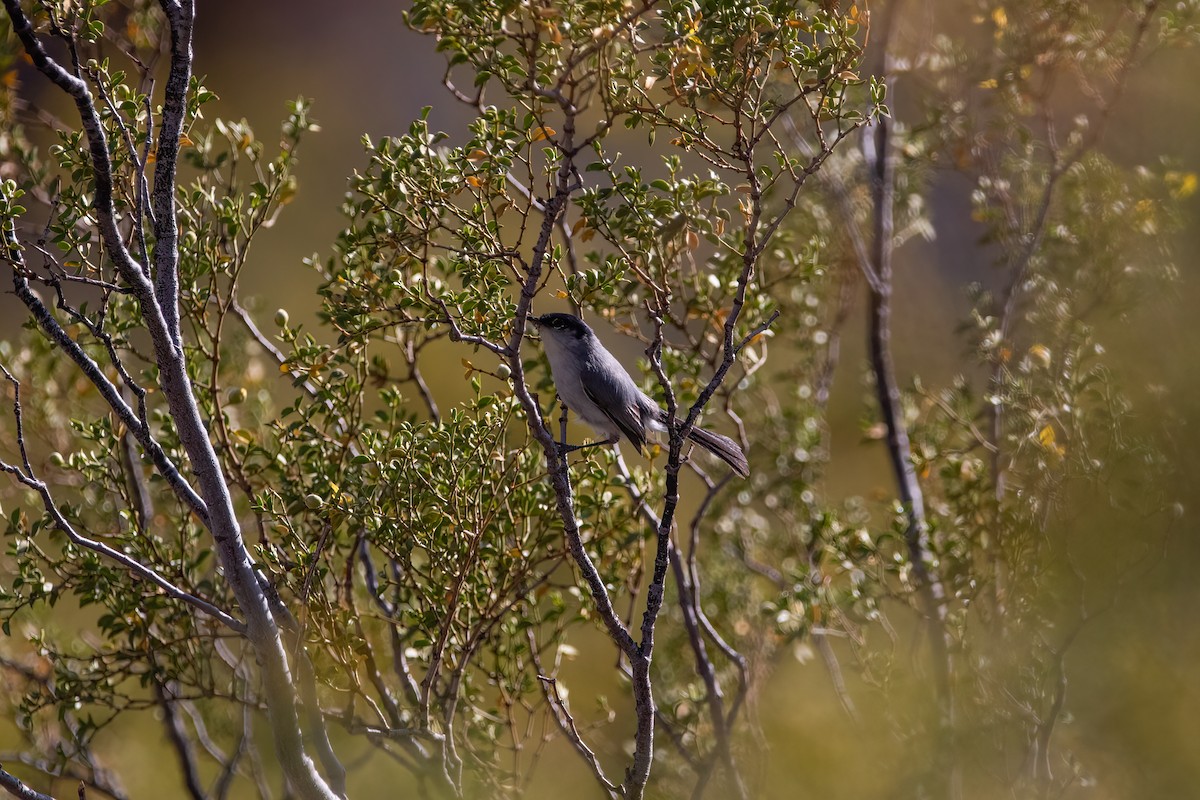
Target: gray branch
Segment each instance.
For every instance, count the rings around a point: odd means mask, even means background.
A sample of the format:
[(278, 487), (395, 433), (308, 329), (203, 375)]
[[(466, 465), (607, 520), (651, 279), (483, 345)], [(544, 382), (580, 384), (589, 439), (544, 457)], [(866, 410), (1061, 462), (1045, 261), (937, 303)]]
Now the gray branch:
[(159, 4), (170, 23), (171, 56), (158, 141), (153, 187), (155, 292), (167, 328), (176, 346), (182, 348), (178, 306), (178, 252), (175, 202), (176, 178), (179, 144), (186, 108), (186, 96), (191, 73), (192, 51), (191, 45), (194, 16), (193, 0), (160, 0)]
[(22, 800), (56, 800), (51, 796), (38, 792), (29, 787), (16, 777), (0, 766), (0, 786), (13, 796)]

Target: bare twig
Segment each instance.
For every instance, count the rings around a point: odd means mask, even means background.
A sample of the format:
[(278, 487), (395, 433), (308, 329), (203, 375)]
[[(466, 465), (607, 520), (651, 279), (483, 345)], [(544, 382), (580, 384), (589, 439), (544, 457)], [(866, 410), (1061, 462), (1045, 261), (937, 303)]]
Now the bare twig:
[[(889, 458), (907, 520), (905, 539), (931, 647), (939, 729), (946, 741), (943, 748), (947, 797), (961, 797), (954, 729), (955, 723), (952, 672), (945, 589), (937, 572), (930, 546), (923, 491), (916, 473), (891, 352), (892, 257), (894, 246), (894, 214), (895, 170), (891, 120), (881, 116), (875, 121), (873, 137), (864, 136), (864, 151), (870, 171), (873, 223), (871, 268), (866, 271), (870, 293), (869, 355), (880, 412), (887, 429), (886, 441)], [(889, 42), (898, 17), (899, 1), (887, 4), (875, 76), (886, 81), (890, 68)]]
[(155, 697), (163, 714), (163, 723), (167, 731), (168, 738), (178, 757), (183, 774), (185, 786), (192, 800), (204, 800), (207, 796), (200, 780), (195, 751), (176, 709), (177, 700), (164, 682), (156, 678), (154, 682)]
[[(550, 707), (554, 719), (568, 740), (591, 768), (594, 775), (604, 790), (612, 797), (621, 797), (620, 787), (607, 778), (595, 754), (583, 740), (574, 720), (559, 690), (557, 679), (541, 674), (540, 666), (537, 677), (545, 698)], [(538, 659), (536, 643), (532, 643), (530, 648), (534, 658)]]
[(52, 796), (35, 791), (0, 766), (0, 788), (4, 789), (11, 795), (22, 800), (55, 800)]

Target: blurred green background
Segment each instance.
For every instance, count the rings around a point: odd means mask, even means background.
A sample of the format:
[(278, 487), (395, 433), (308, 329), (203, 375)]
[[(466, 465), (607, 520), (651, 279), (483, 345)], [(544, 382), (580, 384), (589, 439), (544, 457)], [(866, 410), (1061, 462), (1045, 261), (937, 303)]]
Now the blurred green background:
[[(1199, 482), (1200, 335), (1191, 327), (1200, 298), (1196, 254), (1200, 252), (1200, 193), (1186, 200), (1186, 227), (1178, 246), (1181, 279), (1129, 318), (1104, 321), (1100, 338), (1117, 357), (1118, 382), (1137, 399), (1138, 426), (1165, 433), (1173, 464), (1170, 489), (1182, 506), (1165, 551), (1109, 611), (1086, 627), (1068, 657), (1070, 716), (1058, 731), (1097, 782), (1088, 796), (1099, 798), (1200, 798), (1200, 591)], [(363, 162), (360, 138), (399, 132), (428, 104), (433, 127), (461, 134), (468, 114), (441, 87), (443, 63), (431, 40), (404, 28), (403, 3), (363, 0), (337, 7), (308, 0), (219, 0), (198, 3), (195, 71), (221, 99), (207, 114), (249, 121), (260, 138), (272, 143), (289, 98), (310, 97), (322, 129), (300, 148), (299, 194), (274, 227), (258, 237), (242, 295), (260, 297), (261, 319), (278, 307), (288, 307), (294, 321), (312, 322), (317, 278), (300, 263), (306, 255), (326, 255), (342, 221), (338, 211), (351, 172)], [(911, 795), (905, 753), (894, 744), (877, 691), (862, 689), (849, 666), (846, 673), (863, 719), (857, 727), (842, 713), (819, 661), (786, 660), (764, 690), (760, 713), (770, 751), (767, 772), (771, 797), (880, 798)], [(898, 255), (894, 320), (895, 355), (902, 382), (917, 373), (936, 386), (958, 371), (964, 348), (953, 333), (967, 310), (964, 286), (988, 278), (988, 257), (979, 255), (966, 182), (950, 174), (936, 179), (933, 213), (943, 234), (935, 243), (911, 242)], [(1151, 163), (1166, 155), (1187, 170), (1200, 170), (1200, 50), (1162, 53), (1136, 72), (1101, 149), (1125, 165)], [(829, 498), (893, 491), (879, 442), (862, 443), (857, 424), (863, 412), (861, 376), (865, 323), (856, 317), (846, 327), (843, 362), (832, 405), (833, 464), (826, 488)], [(173, 770), (145, 768), (172, 757), (163, 742), (143, 750), (120, 745), (109, 752), (114, 766), (129, 765), (123, 776), (132, 796), (169, 796), (178, 792)], [(536, 794), (550, 796), (594, 791), (575, 763), (557, 770), (552, 759), (575, 757), (553, 749)], [(1096, 548), (1122, 548), (1126, 532), (1105, 529), (1103, 520), (1087, 521)], [(461, 372), (455, 359), (446, 375), (427, 375), (435, 391), (460, 392)], [(12, 297), (0, 297), (0, 335), (12, 336), (18, 320)], [(580, 680), (608, 680), (608, 656), (577, 669)], [(890, 690), (900, 697), (920, 675), (905, 675)], [(362, 797), (372, 793), (370, 775), (356, 778)], [(961, 14), (960, 5), (943, 1), (937, 13)], [(587, 684), (574, 686), (576, 697), (586, 696)]]

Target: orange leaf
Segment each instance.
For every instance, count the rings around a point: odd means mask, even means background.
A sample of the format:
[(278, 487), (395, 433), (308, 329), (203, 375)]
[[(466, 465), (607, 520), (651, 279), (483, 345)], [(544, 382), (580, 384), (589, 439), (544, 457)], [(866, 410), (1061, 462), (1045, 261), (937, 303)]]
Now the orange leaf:
[(556, 134), (556, 131), (552, 128), (545, 126), (540, 126), (530, 131), (530, 140), (533, 142), (544, 140)]

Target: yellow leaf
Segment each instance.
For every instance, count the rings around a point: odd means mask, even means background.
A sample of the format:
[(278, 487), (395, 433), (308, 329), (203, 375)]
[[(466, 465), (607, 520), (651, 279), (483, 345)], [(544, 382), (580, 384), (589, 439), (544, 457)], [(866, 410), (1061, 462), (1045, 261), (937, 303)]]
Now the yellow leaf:
[(475, 161), (480, 161), (488, 158), (488, 154), (484, 151), (480, 149), (474, 149), (467, 157), (468, 160)]
[(998, 80), (994, 78), (990, 78), (979, 82), (979, 88), (988, 89), (993, 89), (998, 87)]
[(1047, 346), (1040, 344), (1035, 344), (1029, 348), (1029, 354), (1040, 363), (1044, 367), (1049, 367), (1051, 363), (1051, 352)]
[(1196, 173), (1187, 173), (1184, 177), (1182, 182), (1175, 195), (1181, 199), (1196, 193), (1198, 181)]
[(686, 236), (686, 241), (687, 247), (690, 251), (694, 251), (698, 248), (700, 243), (698, 235), (693, 230), (688, 230)]
[(1054, 447), (1056, 440), (1056, 433), (1051, 425), (1045, 425), (1038, 434), (1038, 443), (1044, 448), (1050, 450), (1055, 449)]
[(279, 371), (281, 374), (285, 374), (291, 371), (290, 365), (286, 362), (281, 363), (279, 367)]
[(595, 233), (595, 228), (586, 228), (583, 232), (580, 237), (581, 241), (586, 242), (590, 240), (594, 237)]
[(578, 233), (587, 223), (586, 217), (581, 217), (574, 224), (571, 228), (572, 235)]
[(478, 177), (474, 176), (467, 176), (466, 180), (469, 185), (476, 188), (480, 187), (482, 183)]
[(559, 299), (565, 299), (569, 296), (567, 292), (563, 290), (557, 290), (554, 294), (555, 297)]
[(530, 140), (533, 142), (544, 140), (556, 134), (556, 131), (552, 128), (545, 126), (540, 126), (530, 131)]
[(194, 142), (190, 139), (186, 133), (180, 135), (178, 143), (180, 147), (184, 147), (193, 146)]
[(1008, 20), (1007, 13), (1003, 7), (995, 9), (992, 13), (992, 18), (997, 28), (1002, 29), (1007, 28)]
[(1196, 173), (1191, 172), (1183, 173), (1176, 171), (1170, 171), (1165, 174), (1164, 178), (1170, 188), (1170, 193), (1173, 198), (1178, 199), (1184, 199), (1195, 193), (1199, 187)]

